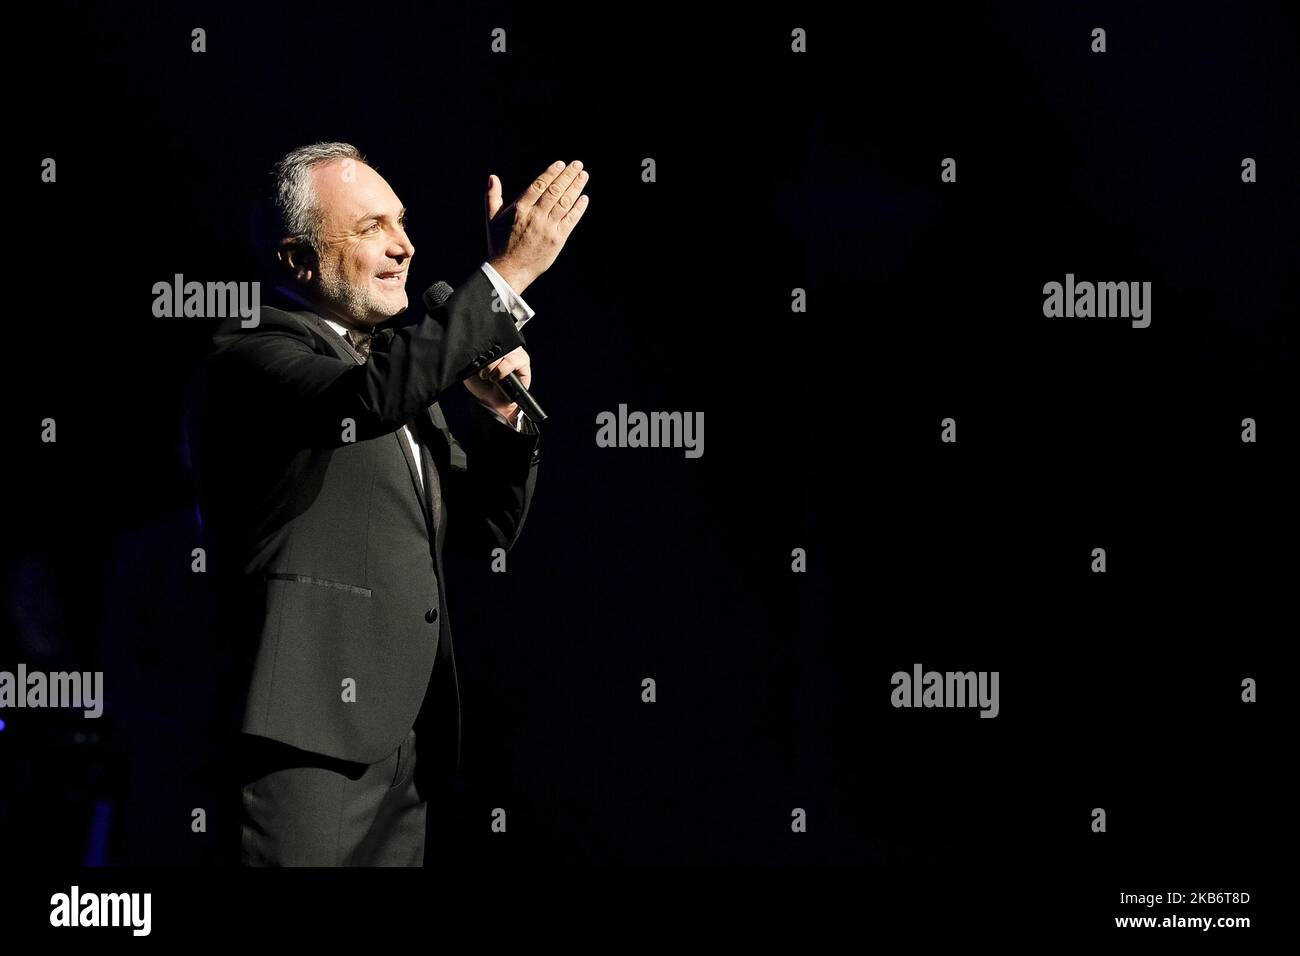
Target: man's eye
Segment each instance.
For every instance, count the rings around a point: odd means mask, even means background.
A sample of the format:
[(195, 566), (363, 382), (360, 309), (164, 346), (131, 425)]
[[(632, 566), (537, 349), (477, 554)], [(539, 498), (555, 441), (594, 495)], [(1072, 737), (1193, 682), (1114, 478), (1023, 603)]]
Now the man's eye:
[(379, 224), (377, 222), (369, 224), (365, 231), (368, 232), (372, 232), (379, 229)]

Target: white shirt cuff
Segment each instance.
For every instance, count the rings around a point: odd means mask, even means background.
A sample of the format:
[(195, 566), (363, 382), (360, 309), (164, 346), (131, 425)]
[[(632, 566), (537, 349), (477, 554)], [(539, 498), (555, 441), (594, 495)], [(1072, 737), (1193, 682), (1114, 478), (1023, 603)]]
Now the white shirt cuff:
[(501, 301), (516, 320), (516, 329), (519, 330), (535, 313), (488, 262), (484, 261), (481, 267), (495, 288)]
[[(511, 428), (517, 432), (521, 432), (523, 422), (524, 414), (521, 409), (516, 416), (516, 424), (511, 426), (508, 419), (503, 415), (495, 410), (496, 409), (487, 409), (503, 424)], [(488, 406), (484, 405), (485, 409)]]

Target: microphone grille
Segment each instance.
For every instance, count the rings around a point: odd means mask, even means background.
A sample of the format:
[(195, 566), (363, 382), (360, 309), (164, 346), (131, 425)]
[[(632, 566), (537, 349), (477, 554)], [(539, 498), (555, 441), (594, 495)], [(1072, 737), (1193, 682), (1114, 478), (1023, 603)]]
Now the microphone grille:
[(453, 293), (453, 289), (446, 281), (438, 281), (428, 288), (423, 295), (423, 300), (428, 312), (432, 312), (441, 307)]

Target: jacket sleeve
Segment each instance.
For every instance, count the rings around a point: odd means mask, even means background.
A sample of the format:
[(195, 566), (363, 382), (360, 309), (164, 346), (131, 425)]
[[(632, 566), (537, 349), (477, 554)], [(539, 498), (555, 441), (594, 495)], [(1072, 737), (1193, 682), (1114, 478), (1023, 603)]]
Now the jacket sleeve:
[(227, 384), (237, 384), (242, 405), (296, 437), (300, 447), (331, 448), (392, 433), (437, 400), (444, 391), (524, 343), (510, 314), (492, 310), (492, 283), (480, 269), (475, 269), (443, 305), (416, 323), (394, 331), (385, 343), (379, 335), (364, 366), (319, 352), (312, 333), (300, 324), (264, 323), (254, 329), (229, 333), (209, 360)]
[(447, 432), (451, 449), (450, 466), (443, 482), (443, 492), (447, 509), (447, 547), (467, 557), (488, 558), (494, 548), (511, 549), (519, 537), (532, 499), (538, 472), (540, 434), (536, 424), (525, 417), (522, 430), (517, 432), (496, 420), (484, 405), (474, 400), (471, 404), (469, 430), (465, 447)]

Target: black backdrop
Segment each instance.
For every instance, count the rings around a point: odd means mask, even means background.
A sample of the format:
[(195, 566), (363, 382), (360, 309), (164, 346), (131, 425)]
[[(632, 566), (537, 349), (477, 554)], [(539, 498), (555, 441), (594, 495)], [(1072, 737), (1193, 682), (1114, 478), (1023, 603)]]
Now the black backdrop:
[[(1254, 879), (1273, 832), (1274, 725), (1286, 683), (1276, 650), (1293, 629), (1294, 535), (1283, 494), (1294, 453), (1296, 204), (1296, 17), (1281, 5), (1015, 6), (959, 11), (798, 8), (757, 12), (397, 3), (383, 9), (47, 5), (20, 35), (32, 63), (15, 107), (21, 134), (6, 156), (24, 213), (11, 263), (32, 259), (39, 281), (18, 280), (21, 354), (8, 362), (11, 505), (7, 519), (7, 660), (105, 672), (107, 714), (97, 723), (15, 711), (0, 738), (19, 782), (1, 798), (23, 857), (55, 863), (205, 863), (209, 849), (189, 832), (189, 812), (213, 786), (204, 761), (206, 593), (189, 566), (195, 515), (180, 426), (189, 378), (213, 323), (151, 317), (153, 282), (255, 278), (246, 239), (249, 208), (276, 157), (300, 143), (338, 138), (358, 144), (412, 210), (413, 289), (463, 278), (482, 258), (481, 199), (488, 171), (503, 178), (508, 201), (549, 161), (582, 159), (592, 174), (589, 210), (553, 269), (527, 292), (535, 392), (550, 414), (537, 498), (506, 575), (455, 566), (450, 589), (465, 702), (466, 779), (430, 829), (430, 849), (462, 862), (919, 864), (977, 875), (1001, 864), (1024, 876), (1184, 866), (1234, 886)], [(891, 708), (889, 675), (920, 662), (928, 669), (1000, 671), (1001, 715)], [(1152, 324), (1043, 318), (1042, 286), (1069, 273), (1081, 280), (1152, 282)], [(628, 408), (705, 412), (705, 451), (596, 448), (595, 415)], [(494, 839), (487, 811), (509, 807), (510, 839)], [(1260, 703), (1240, 702), (1242, 678), (1259, 680)], [(794, 26), (808, 30), (808, 54), (789, 52)], [(1089, 52), (1092, 27), (1107, 28), (1108, 52)], [(58, 443), (38, 442), (44, 417), (58, 420)], [(1092, 548), (1107, 548), (1108, 573), (1090, 572)], [(1092, 808), (1107, 808), (1108, 833), (1090, 832)], [(57, 184), (38, 181), (45, 156), (57, 158)], [(791, 833), (791, 808), (807, 809), (808, 833)], [(489, 52), (495, 26), (507, 29), (508, 54)], [(644, 676), (658, 681), (658, 703), (640, 703)], [(1244, 156), (1258, 160), (1259, 182), (1240, 181)], [(939, 442), (940, 420), (952, 416), (959, 442)], [(808, 572), (790, 572), (794, 547), (808, 549)], [(957, 159), (957, 183), (940, 182), (942, 158)], [(207, 53), (190, 52), (192, 28), (207, 30)], [(791, 313), (792, 288), (807, 290), (808, 312)], [(1258, 443), (1239, 440), (1245, 417), (1258, 421)], [(658, 182), (641, 181), (643, 158), (656, 160)], [(455, 426), (469, 395), (446, 399)]]

